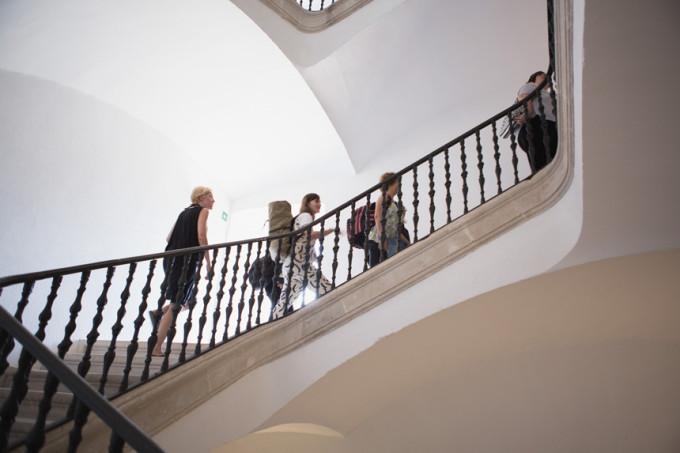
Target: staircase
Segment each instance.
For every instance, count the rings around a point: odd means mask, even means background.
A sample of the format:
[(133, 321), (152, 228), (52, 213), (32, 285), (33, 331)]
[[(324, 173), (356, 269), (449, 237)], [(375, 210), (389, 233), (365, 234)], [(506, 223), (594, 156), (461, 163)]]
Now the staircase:
[[(555, 206), (568, 190), (573, 174), (573, 151), (567, 131), (571, 129), (569, 104), (558, 103), (560, 123), (560, 151), (551, 165), (537, 173), (526, 174), (518, 166), (518, 146), (513, 135), (505, 142), (497, 136), (502, 121), (518, 108), (526, 110), (529, 96), (396, 173), (389, 181), (375, 185), (297, 231), (275, 236), (122, 259), (0, 279), (0, 304), (15, 307), (14, 318), (32, 326), (35, 339), (43, 340), (52, 314), (59, 315), (57, 330), (67, 343), (78, 326), (92, 326), (86, 340), (75, 340), (63, 361), (75, 371), (89, 349), (91, 356), (86, 382), (106, 396), (144, 433), (162, 440), (163, 431), (185, 432), (180, 425), (190, 417), (206, 420), (202, 408), (207, 405), (225, 407), (235, 383), (244, 378), (254, 379), (260, 402), (243, 413), (222, 413), (221, 443), (248, 432), (285, 402), (285, 396), (309, 385), (338, 364), (394, 331), (473, 295), (460, 290), (446, 302), (423, 295), (416, 312), (398, 296), (414, 286), (428, 287), (424, 281), (532, 218)], [(253, 262), (267, 255), (272, 242), (289, 235), (293, 241), (311, 234), (312, 228), (321, 232), (317, 261), (312, 264), (332, 282), (332, 289), (319, 300), (299, 307), (273, 323), (262, 293), (248, 275)], [(198, 269), (193, 278), (200, 287), (181, 326), (178, 321), (173, 351), (168, 361), (154, 357), (148, 370), (152, 381), (140, 381), (146, 365), (146, 339), (156, 336), (155, 328), (146, 323), (145, 312), (163, 305), (168, 281), (161, 267), (162, 260), (210, 252), (211, 269)], [(357, 210), (383, 196), (392, 180), (398, 181), (397, 212), (406, 212), (413, 245), (369, 270), (364, 252), (348, 245), (343, 232)], [(2, 432), (10, 434), (10, 447), (28, 433), (39, 414), (47, 370), (37, 362), (31, 370), (20, 364), (0, 374), (0, 388), (7, 414)], [(64, 451), (69, 425), (83, 426), (80, 421), (64, 418), (73, 396), (60, 384), (47, 417), (47, 451)], [(318, 339), (333, 335), (342, 348), (336, 358), (317, 350), (314, 372), (304, 368), (304, 376), (276, 372), (276, 360), (309, 346), (318, 349)], [(101, 451), (112, 430), (91, 415), (79, 447), (86, 451)], [(117, 341), (118, 335), (139, 345), (129, 372), (130, 388), (118, 396), (126, 367), (128, 342)], [(552, 52), (546, 84), (560, 79), (560, 97), (572, 93), (568, 70), (556, 75)], [(498, 277), (508, 269), (494, 258), (479, 268), (492, 277), (484, 286), (487, 290), (499, 284)], [(542, 224), (543, 231), (559, 231), (559, 223), (572, 214), (562, 205), (550, 219)], [(112, 341), (93, 342), (100, 335), (113, 335), (116, 357), (103, 379), (104, 358)], [(16, 375), (26, 379), (27, 397), (8, 397)], [(178, 345), (183, 340), (201, 343), (200, 353), (192, 357), (193, 347), (187, 347), (188, 367)], [(12, 351), (0, 340), (2, 360)], [(521, 244), (511, 244), (514, 252), (528, 249)], [(284, 381), (270, 385), (275, 376), (285, 376)], [(266, 378), (252, 377), (265, 368)], [(16, 417), (11, 416), (14, 405), (20, 408)], [(560, 55), (564, 69), (569, 57)], [(352, 337), (352, 344), (346, 349), (346, 338)]]

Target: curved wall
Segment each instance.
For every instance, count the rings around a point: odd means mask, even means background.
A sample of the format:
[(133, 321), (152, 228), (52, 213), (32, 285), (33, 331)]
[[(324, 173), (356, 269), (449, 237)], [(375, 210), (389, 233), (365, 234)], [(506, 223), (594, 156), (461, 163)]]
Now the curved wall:
[[(680, 269), (680, 249), (599, 261), (547, 274), (492, 291), (458, 304), (387, 337), (322, 377), (261, 425), (257, 431), (213, 451), (221, 453), (279, 451), (293, 445), (298, 452), (526, 451), (597, 452), (677, 451), (680, 443), (677, 427), (680, 422), (680, 390), (676, 384), (680, 376), (680, 331), (676, 328), (680, 317), (678, 273)], [(313, 433), (294, 432), (289, 423), (321, 424), (342, 434), (323, 437), (319, 428)]]
[[(0, 248), (3, 252), (0, 275), (9, 275), (162, 251), (165, 246), (165, 238), (180, 210), (190, 203), (189, 195), (194, 185), (211, 185), (204, 179), (200, 162), (194, 162), (173, 142), (147, 125), (117, 109), (92, 97), (48, 81), (0, 70), (0, 152), (2, 156), (0, 204), (4, 213), (0, 218)], [(208, 231), (213, 242), (223, 241), (225, 228), (219, 214), (226, 206), (224, 201), (214, 209)]]

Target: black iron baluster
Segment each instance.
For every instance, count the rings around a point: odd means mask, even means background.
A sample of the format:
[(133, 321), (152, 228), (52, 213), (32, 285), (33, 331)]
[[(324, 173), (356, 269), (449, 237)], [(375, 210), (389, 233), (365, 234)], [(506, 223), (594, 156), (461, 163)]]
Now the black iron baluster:
[[(248, 299), (248, 314), (246, 324), (246, 331), (252, 330), (252, 321), (253, 311), (255, 307), (255, 290), (254, 286), (250, 288), (250, 295)], [(257, 258), (259, 258), (261, 250), (261, 243), (259, 243), (258, 249), (256, 255), (256, 259), (254, 260), (252, 266), (249, 262), (248, 265), (247, 270), (245, 270), (245, 276), (243, 285), (243, 291), (246, 291), (248, 288), (248, 275), (250, 271), (250, 267), (256, 265)], [(250, 259), (250, 252), (249, 257)]]
[(543, 102), (541, 93), (539, 92), (536, 96), (539, 105), (538, 112), (538, 118), (540, 119), (543, 142), (544, 161), (546, 165), (552, 161), (550, 141), (550, 137), (548, 133), (548, 128), (547, 121), (545, 115), (545, 110)]
[[(289, 312), (289, 303), (293, 303), (290, 300), (290, 293), (292, 284), (292, 280), (293, 272), (295, 264), (295, 248), (297, 241), (303, 236), (299, 235), (291, 236), (291, 241), (289, 253), (287, 259), (289, 260), (288, 275), (287, 284), (285, 289), (281, 289), (285, 292), (285, 300), (283, 314), (282, 316), (286, 316)], [(278, 256), (281, 257), (281, 241), (279, 241)], [(285, 264), (285, 258), (284, 261)]]
[[(108, 267), (105, 281), (102, 292), (97, 301), (97, 310), (93, 321), (91, 330), (86, 337), (86, 350), (78, 367), (78, 372), (80, 376), (85, 377), (89, 371), (91, 364), (91, 356), (94, 345), (99, 335), (98, 329), (103, 320), (103, 312), (108, 300), (108, 292), (110, 288), (115, 269), (113, 266)], [(102, 393), (102, 388), (98, 391)]]
[(476, 129), (475, 133), (476, 141), (476, 146), (478, 161), (479, 176), (480, 196), (480, 204), (484, 204), (486, 200), (485, 195), (484, 185), (485, 187), (484, 167), (480, 131)]
[(86, 422), (90, 411), (88, 407), (79, 400), (74, 397), (75, 406), (74, 404), (73, 414), (74, 424), (69, 434), (69, 444), (67, 449), (68, 453), (75, 452), (82, 439), (82, 429)]
[(447, 220), (449, 224), (452, 220), (451, 212), (451, 208), (452, 198), (450, 189), (451, 187), (451, 178), (449, 156), (449, 147), (444, 151), (445, 163), (445, 178), (446, 198)]
[(401, 236), (402, 237), (404, 230), (404, 211), (402, 199), (402, 179), (399, 175), (397, 182), (398, 186), (397, 195), (397, 243), (397, 251), (401, 251), (403, 249)]
[[(350, 213), (350, 217), (347, 224), (347, 230), (348, 237), (354, 237), (355, 219), (355, 201), (352, 201), (351, 206)], [(352, 278), (352, 272), (353, 254), (354, 246), (350, 243), (348, 254), (348, 266), (347, 281), (350, 281)]]
[(47, 416), (52, 407), (51, 402), (54, 395), (58, 387), (59, 383), (58, 379), (50, 372), (48, 372), (43, 389), (43, 397), (39, 404), (39, 408), (35, 423), (26, 438), (26, 442), (25, 443), (27, 451), (38, 451), (43, 447), (45, 440), (45, 427)]
[(500, 155), (496, 125), (495, 120), (492, 124), (492, 133), (494, 150), (495, 168), (495, 174), (496, 174), (498, 194), (500, 195), (502, 193), (501, 174)]
[[(276, 240), (276, 249), (275, 270), (273, 278), (273, 284), (277, 284), (277, 274), (276, 270), (279, 269), (279, 263), (281, 267), (281, 274), (283, 274), (283, 268), (285, 260), (281, 255), (281, 240)], [(278, 298), (285, 297), (287, 302), (288, 289), (290, 286), (290, 277), (292, 269), (292, 266), (289, 266), (289, 273), (288, 286), (286, 283), (285, 275), (283, 279), (284, 280), (283, 285), (287, 286), (287, 289), (282, 287)], [(274, 318), (274, 311), (279, 301), (279, 300), (273, 300), (270, 309), (269, 321), (272, 321)], [(291, 236), (291, 251), (293, 248), (295, 243), (294, 241), (294, 237)], [(272, 291), (274, 291), (273, 287), (272, 285)], [(271, 244), (270, 249), (271, 251)]]
[(122, 452), (125, 444), (122, 438), (116, 434), (115, 430), (112, 430), (112, 432), (109, 443), (109, 453), (118, 453)]
[[(316, 295), (316, 299), (320, 298), (319, 291), (319, 286), (321, 282), (322, 270), (322, 265), (324, 246), (324, 239), (325, 233), (324, 227), (325, 221), (320, 222), (319, 252), (317, 258), (316, 282), (315, 289)], [(310, 230), (310, 236), (311, 234), (311, 228)]]
[(467, 176), (468, 176), (466, 159), (467, 160), (465, 149), (465, 142), (463, 138), (460, 142), (461, 154), (461, 168), (462, 190), (463, 198), (464, 214), (467, 214), (469, 212), (468, 203), (468, 192), (469, 190), (467, 182)]
[(336, 275), (338, 264), (339, 241), (340, 233), (340, 211), (337, 211), (336, 215), (336, 219), (334, 233), (333, 259), (332, 264), (332, 273), (331, 288), (335, 288), (336, 279)]
[[(517, 143), (514, 132), (509, 135), (511, 144), (510, 145), (512, 156), (512, 160), (514, 180), (514, 185), (519, 184), (520, 180), (519, 181), (518, 164), (519, 160), (517, 154)], [(510, 113), (507, 115), (511, 115)], [(512, 119), (509, 120), (512, 121)]]
[[(172, 308), (168, 308), (171, 313), (171, 320), (165, 341), (166, 345), (160, 370), (162, 373), (167, 371), (169, 367), (169, 359), (172, 348), (172, 343), (177, 332), (177, 321), (179, 313), (182, 309), (182, 303), (186, 298), (186, 286), (190, 271), (192, 259), (191, 254), (186, 253), (183, 257), (183, 265), (180, 278), (177, 284), (177, 291), (172, 297)], [(200, 269), (194, 273), (199, 274)], [(202, 264), (202, 256), (200, 262)]]
[[(4, 330), (0, 329), (0, 376), (2, 376), (10, 364), (7, 359), (14, 347), (14, 339), (11, 335), (7, 334)], [(17, 308), (14, 316), (18, 321), (22, 321), (23, 312), (29, 301), (29, 297), (34, 287), (34, 281), (24, 283), (21, 298), (17, 304)]]
[(228, 268), (228, 262), (231, 248), (226, 246), (225, 252), (225, 256), (224, 263), (221, 270), (221, 277), (219, 289), (217, 293), (217, 301), (215, 309), (213, 313), (213, 326), (211, 338), (209, 345), (210, 349), (214, 348), (216, 343), (216, 339), (217, 327), (221, 314), (221, 303), (225, 294), (224, 289), (226, 282), (226, 276)]
[(137, 264), (132, 262), (129, 267), (129, 272), (124, 289), (121, 295), (121, 303), (117, 315), (116, 321), (112, 327), (112, 338), (103, 359), (103, 368), (98, 392), (104, 394), (109, 371), (112, 364), (115, 359), (116, 353), (115, 351), (117, 339), (123, 327), (122, 321), (126, 311), (126, 305), (130, 295), (130, 287), (132, 283)]
[(162, 308), (166, 298), (166, 294), (169, 283), (169, 276), (173, 260), (178, 257), (165, 257), (162, 262), (163, 266), (164, 274), (160, 289), (160, 294), (157, 303), (157, 307), (155, 312), (155, 316), (152, 316), (152, 332), (147, 342), (147, 348), (143, 371), (140, 380), (144, 381), (149, 378), (150, 366), (152, 359), (152, 351), (158, 340), (158, 336), (157, 336), (160, 318), (163, 316)]
[(204, 253), (200, 253), (195, 271), (192, 277), (193, 281), (193, 291), (191, 294), (190, 298), (187, 302), (188, 310), (187, 318), (183, 326), (184, 332), (183, 338), (178, 358), (178, 362), (183, 363), (186, 359), (186, 351), (188, 343), (188, 338), (193, 325), (193, 313), (197, 303), (198, 288), (201, 278), (201, 272), (204, 260)]
[[(32, 367), (35, 362), (35, 358), (24, 348), (22, 348), (18, 364), (17, 370), (13, 377), (13, 385), (7, 398), (0, 409), (0, 451), (5, 451), (9, 440), (9, 434), (19, 410), (19, 408), (28, 391), (28, 384), (30, 372)], [(62, 281), (62, 276), (53, 277), (50, 294), (48, 296), (46, 305), (39, 316), (39, 325), (35, 337), (42, 341), (45, 337), (45, 330), (48, 323), (52, 316), (52, 308)]]
[(428, 161), (429, 163), (429, 175), (428, 173), (429, 181), (429, 189), (430, 205), (429, 209), (430, 215), (430, 235), (434, 232), (435, 228), (434, 225), (435, 205), (434, 201), (435, 191), (434, 172), (433, 161), (433, 157), (430, 157)]
[(533, 128), (529, 117), (528, 104), (526, 103), (522, 105), (524, 115), (526, 119), (524, 126), (526, 131), (526, 135), (528, 144), (528, 153), (531, 170), (532, 175), (536, 173), (537, 169), (535, 163), (536, 150), (534, 146), (533, 138), (534, 134)]
[(139, 332), (144, 322), (144, 317), (148, 304), (148, 297), (151, 291), (151, 282), (157, 261), (153, 259), (150, 263), (145, 285), (142, 290), (142, 300), (138, 309), (138, 315), (134, 322), (134, 331), (133, 336), (127, 348), (126, 363), (124, 368), (123, 375), (119, 388), (119, 392), (121, 393), (127, 390), (129, 380), (129, 376), (132, 369), (132, 363), (139, 346), (138, 344)]
[[(256, 320), (256, 325), (260, 325), (261, 323), (262, 304), (263, 304), (265, 288), (265, 266), (264, 262), (268, 256), (268, 243), (265, 247), (265, 252), (261, 260), (262, 265), (262, 269), (260, 281), (260, 289), (258, 293), (257, 300), (257, 308), (255, 320)], [(258, 243), (258, 250), (257, 254), (259, 259), (262, 253), (262, 243), (260, 240)], [(272, 293), (274, 288), (272, 285)], [(276, 274), (275, 269), (273, 274)]]
[(201, 344), (203, 337), (203, 333), (207, 320), (207, 313), (208, 307), (211, 297), (211, 293), (213, 285), (213, 280), (215, 273), (214, 271), (217, 259), (218, 251), (220, 249), (213, 249), (213, 257), (210, 268), (207, 273), (208, 281), (203, 299), (203, 309), (199, 318), (199, 331), (197, 339), (197, 343), (193, 354), (197, 356), (201, 354)]
[(252, 243), (248, 243), (248, 247), (245, 261), (244, 266), (244, 274), (242, 282), (240, 289), (240, 299), (238, 304), (237, 321), (236, 329), (235, 334), (238, 336), (241, 332), (241, 327), (243, 312), (245, 305), (245, 295), (247, 288), (248, 273), (250, 265), (250, 258), (252, 251)]
[[(103, 320), (103, 311), (107, 302), (107, 296), (115, 270), (114, 266), (109, 266), (107, 270), (106, 278), (104, 283), (102, 292), (97, 301), (97, 310), (92, 322), (92, 326), (90, 331), (86, 337), (86, 347), (85, 352), (78, 366), (77, 371), (80, 376), (85, 378), (91, 366), (91, 354), (95, 343), (99, 335), (98, 328)], [(76, 405), (78, 399), (74, 396), (70, 404), (67, 414), (69, 416), (73, 416)]]
[(25, 439), (26, 451), (38, 451), (44, 446), (45, 438), (45, 427), (47, 416), (51, 408), (51, 402), (54, 394), (55, 394), (59, 384), (58, 380), (50, 371), (46, 378), (43, 391), (43, 397), (39, 404), (39, 408), (35, 423)]
[[(310, 225), (306, 231), (301, 234), (306, 235), (305, 251), (304, 255), (303, 274), (302, 291), (301, 289), (302, 297), (301, 307), (306, 306), (306, 291), (309, 281), (308, 276), (311, 265), (310, 261), (311, 241), (312, 243), (311, 234), (312, 230)], [(286, 307), (286, 312), (288, 312), (289, 307), (292, 312), (295, 300), (289, 300), (291, 305)], [(292, 259), (294, 263), (295, 257), (293, 254)]]
[[(268, 294), (268, 298), (270, 299), (270, 306), (269, 315), (265, 322), (271, 321), (273, 317), (273, 311), (281, 296), (281, 289), (279, 286), (283, 282), (282, 269), (282, 263), (278, 254), (277, 254), (275, 258), (271, 256), (271, 249), (272, 245), (269, 239), (266, 244), (267, 246), (265, 255), (271, 259), (273, 263), (273, 270), (270, 285), (271, 290)], [(265, 285), (263, 281), (263, 289)], [(263, 272), (263, 279), (264, 277), (264, 270)]]
[(419, 203), (418, 196), (418, 188), (417, 167), (413, 167), (413, 180), (414, 178), (413, 187), (414, 192), (413, 205), (414, 209), (413, 220), (413, 226), (414, 232), (413, 241), (414, 243), (418, 241), (418, 226), (419, 216), (418, 207)]
[(237, 252), (233, 268), (233, 274), (231, 282), (231, 286), (229, 290), (229, 300), (226, 309), (226, 318), (225, 329), (223, 337), (223, 342), (228, 340), (228, 332), (230, 321), (231, 315), (233, 311), (233, 297), (236, 291), (237, 276), (238, 272), (240, 256), (242, 248), (240, 244), (237, 247)]
[(266, 254), (273, 262), (273, 269), (271, 281), (271, 290), (268, 294), (270, 301), (269, 315), (265, 322), (269, 322), (273, 320), (273, 315), (275, 308), (278, 303), (282, 293), (283, 274), (283, 264), (280, 258), (280, 253), (277, 253), (274, 257), (271, 253), (272, 244), (268, 239), (267, 244), (267, 249)]
[(366, 199), (366, 205), (364, 211), (364, 218), (363, 220), (365, 228), (364, 229), (365, 233), (364, 248), (364, 262), (363, 271), (366, 271), (368, 268), (368, 264), (369, 258), (368, 254), (369, 240), (369, 235), (371, 228), (373, 227), (369, 228), (370, 224), (370, 212), (371, 198), (371, 194), (369, 193)]
[(28, 390), (28, 383), (30, 371), (35, 359), (24, 349), (22, 349), (17, 370), (13, 377), (13, 384), (10, 393), (0, 409), (0, 451), (6, 451), (9, 440), (10, 431), (15, 421), (15, 418), (19, 411), (19, 407), (25, 396)]
[(376, 212), (379, 208), (381, 213), (380, 230), (381, 232), (379, 237), (380, 261), (381, 262), (387, 259), (387, 243), (386, 238), (387, 212), (388, 204), (387, 197), (387, 193), (388, 182), (383, 182), (381, 189), (381, 202), (379, 207), (376, 203)]
[(13, 383), (10, 393), (0, 409), (0, 451), (5, 452), (9, 441), (10, 431), (15, 421), (15, 418), (18, 413), (20, 404), (28, 390), (28, 383), (29, 375), (34, 359), (28, 352), (23, 349), (22, 350), (18, 364), (18, 368), (12, 379)]
[[(264, 255), (262, 255), (263, 246), (262, 241), (258, 241), (258, 245), (256, 255), (256, 260), (251, 264), (251, 268), (257, 265), (258, 261), (261, 265), (261, 274), (259, 284), (260, 285), (259, 290), (255, 288), (256, 284), (253, 284), (252, 293), (251, 297), (253, 301), (250, 310), (248, 324), (249, 331), (254, 326), (258, 326), (260, 323), (260, 317), (262, 304), (264, 297), (264, 274), (265, 270), (264, 259)], [(251, 314), (254, 320), (251, 324)]]

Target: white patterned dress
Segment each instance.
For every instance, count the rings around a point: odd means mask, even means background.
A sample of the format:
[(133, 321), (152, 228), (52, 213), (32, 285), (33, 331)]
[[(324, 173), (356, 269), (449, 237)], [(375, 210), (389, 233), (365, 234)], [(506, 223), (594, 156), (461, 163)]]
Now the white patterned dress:
[[(319, 298), (331, 289), (331, 285), (324, 275), (318, 272), (318, 258), (315, 249), (316, 240), (312, 241), (309, 247), (309, 254), (307, 258), (307, 235), (303, 234), (295, 243), (293, 257), (293, 267), (291, 276), (291, 259), (290, 255), (283, 260), (282, 273), (284, 280), (280, 298), (273, 311), (273, 318), (278, 319), (284, 315), (287, 307), (291, 307), (298, 297), (303, 291), (303, 287), (318, 291)], [(308, 213), (300, 213), (294, 223), (294, 230), (301, 228), (313, 221), (313, 217)]]

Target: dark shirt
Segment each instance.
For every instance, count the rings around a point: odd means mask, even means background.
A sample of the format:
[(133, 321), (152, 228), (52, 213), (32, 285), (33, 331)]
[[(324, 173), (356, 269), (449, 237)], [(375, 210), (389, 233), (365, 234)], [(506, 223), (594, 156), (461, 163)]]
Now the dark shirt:
[(193, 204), (183, 210), (178, 217), (169, 240), (166, 250), (174, 250), (183, 248), (199, 246), (198, 235), (198, 218), (202, 208), (199, 204)]

